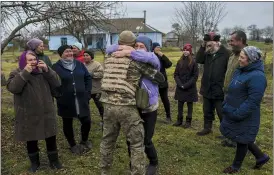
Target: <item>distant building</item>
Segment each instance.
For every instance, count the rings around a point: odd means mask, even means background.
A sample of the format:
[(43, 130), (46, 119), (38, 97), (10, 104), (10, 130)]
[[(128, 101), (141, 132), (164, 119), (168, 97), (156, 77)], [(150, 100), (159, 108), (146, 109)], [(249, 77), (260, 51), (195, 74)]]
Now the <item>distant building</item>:
[[(103, 49), (112, 44), (118, 44), (118, 38), (120, 33), (124, 30), (129, 30), (138, 35), (145, 35), (149, 37), (153, 42), (157, 42), (162, 44), (162, 37), (163, 33), (149, 25), (144, 23), (144, 18), (122, 18), (120, 19), (111, 19), (109, 23), (105, 25), (98, 29), (96, 29), (93, 27), (88, 27), (87, 38), (88, 49)], [(50, 36), (46, 36), (49, 40), (49, 50), (56, 50), (62, 45), (66, 44), (71, 45), (79, 40), (74, 37), (64, 28), (57, 30), (53, 31)], [(81, 42), (84, 43), (83, 37)]]

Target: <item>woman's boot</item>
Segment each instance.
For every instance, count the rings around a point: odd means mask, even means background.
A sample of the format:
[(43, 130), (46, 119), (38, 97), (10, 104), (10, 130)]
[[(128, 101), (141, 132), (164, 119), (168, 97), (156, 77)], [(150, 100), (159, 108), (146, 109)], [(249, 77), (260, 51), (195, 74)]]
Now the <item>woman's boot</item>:
[(178, 115), (177, 120), (177, 122), (173, 124), (173, 126), (177, 126), (177, 127), (182, 125), (183, 123), (183, 117)]

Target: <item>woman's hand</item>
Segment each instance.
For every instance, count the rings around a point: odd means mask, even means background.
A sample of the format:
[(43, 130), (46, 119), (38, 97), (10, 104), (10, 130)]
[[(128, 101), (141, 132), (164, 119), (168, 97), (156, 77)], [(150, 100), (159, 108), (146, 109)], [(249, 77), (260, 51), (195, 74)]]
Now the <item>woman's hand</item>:
[(131, 52), (131, 50), (125, 50), (121, 51), (117, 51), (113, 53), (112, 52), (112, 56), (116, 58), (120, 58), (130, 56)]
[(25, 70), (30, 73), (34, 70), (33, 69), (31, 65), (32, 64), (27, 64), (24, 69)]
[(37, 67), (42, 69), (44, 72), (48, 72), (48, 67), (45, 63), (44, 61), (40, 60), (39, 61)]
[(119, 45), (118, 50), (119, 51), (126, 50), (130, 50), (131, 51), (135, 50), (133, 47), (124, 45)]

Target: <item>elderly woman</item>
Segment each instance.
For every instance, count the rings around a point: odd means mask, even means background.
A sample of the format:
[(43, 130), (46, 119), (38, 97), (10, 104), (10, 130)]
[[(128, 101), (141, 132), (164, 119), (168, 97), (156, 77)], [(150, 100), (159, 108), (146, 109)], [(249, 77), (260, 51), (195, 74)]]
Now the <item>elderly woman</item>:
[(45, 140), (51, 168), (55, 168), (60, 169), (62, 166), (58, 159), (56, 140), (56, 133), (57, 126), (55, 109), (51, 93), (55, 88), (61, 85), (60, 81), (57, 74), (42, 61), (38, 61), (36, 55), (31, 51), (24, 51), (20, 57), (19, 64), (19, 68), (11, 72), (7, 82), (7, 90), (14, 94), (15, 124), (15, 134), (16, 140), (27, 142), (27, 149), (29, 158), (31, 162), (30, 172), (36, 172), (40, 165), (39, 156), (38, 140)]
[(51, 61), (48, 56), (44, 54), (44, 45), (43, 41), (37, 38), (34, 38), (30, 40), (27, 43), (27, 49), (31, 50), (37, 55), (38, 59), (43, 61), (45, 62), (47, 66), (52, 67), (52, 65)]
[(264, 72), (264, 66), (261, 60), (261, 52), (258, 48), (251, 46), (247, 46), (241, 51), (239, 59), (239, 63), (240, 67), (236, 70), (230, 83), (228, 89), (228, 93), (226, 98), (223, 104), (223, 110), (224, 118), (221, 123), (220, 130), (223, 135), (228, 138), (237, 143), (237, 148), (235, 157), (232, 165), (227, 168), (222, 172), (232, 174), (238, 172), (240, 168), (248, 150), (255, 156), (256, 160), (255, 169), (262, 167), (265, 163), (269, 161), (269, 156), (263, 153), (254, 142), (256, 138), (259, 128), (260, 122), (260, 106), (267, 84)]
[[(64, 45), (58, 48), (58, 53), (61, 58), (53, 65), (53, 69), (54, 69), (61, 79), (62, 84), (61, 87), (56, 90), (59, 95), (57, 101), (58, 115), (62, 117), (63, 123), (63, 131), (66, 138), (70, 146), (71, 153), (80, 154), (84, 152), (84, 148), (91, 149), (92, 146), (90, 141), (88, 141), (88, 138), (91, 125), (89, 101), (91, 97), (91, 92), (92, 82), (91, 77), (89, 73), (84, 64), (77, 60), (73, 58), (72, 46)], [(79, 119), (81, 123), (81, 142), (77, 145), (74, 138), (73, 125), (73, 118)]]
[(92, 77), (92, 84), (91, 97), (93, 100), (98, 110), (101, 117), (101, 123), (100, 121), (101, 126), (103, 122), (103, 117), (104, 109), (102, 103), (99, 101), (101, 96), (101, 81), (103, 77), (103, 69), (102, 65), (98, 62), (94, 60), (94, 53), (91, 51), (85, 51), (84, 54), (84, 64), (91, 75)]

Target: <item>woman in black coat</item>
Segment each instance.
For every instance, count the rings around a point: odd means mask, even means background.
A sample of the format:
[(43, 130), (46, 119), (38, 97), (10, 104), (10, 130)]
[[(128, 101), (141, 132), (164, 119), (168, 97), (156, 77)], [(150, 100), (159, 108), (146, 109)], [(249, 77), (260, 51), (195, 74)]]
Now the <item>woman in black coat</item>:
[(192, 51), (192, 47), (190, 44), (186, 44), (183, 48), (183, 54), (181, 58), (178, 62), (174, 73), (174, 78), (177, 85), (176, 87), (175, 96), (175, 100), (178, 100), (178, 115), (177, 122), (172, 126), (181, 126), (183, 123), (183, 107), (185, 102), (187, 102), (188, 110), (188, 114), (186, 118), (186, 123), (183, 128), (189, 128), (191, 125), (192, 116), (193, 108), (193, 102), (197, 102), (198, 101), (198, 97), (196, 84), (198, 77), (199, 72), (198, 71), (198, 66), (193, 57)]
[[(91, 125), (89, 102), (91, 97), (90, 93), (92, 85), (91, 75), (89, 73), (84, 64), (74, 59), (73, 58), (73, 53), (70, 46), (64, 45), (58, 48), (58, 53), (61, 57), (60, 60), (53, 64), (53, 68), (59, 76), (61, 78), (62, 86), (55, 91), (60, 95), (57, 99), (58, 115), (62, 117), (63, 123), (63, 131), (66, 138), (70, 146), (72, 153), (79, 154), (83, 152), (85, 147), (91, 150), (92, 144), (88, 141), (88, 137)], [(78, 118), (81, 123), (81, 141), (79, 145), (77, 145), (74, 138), (73, 125), (73, 118)]]

